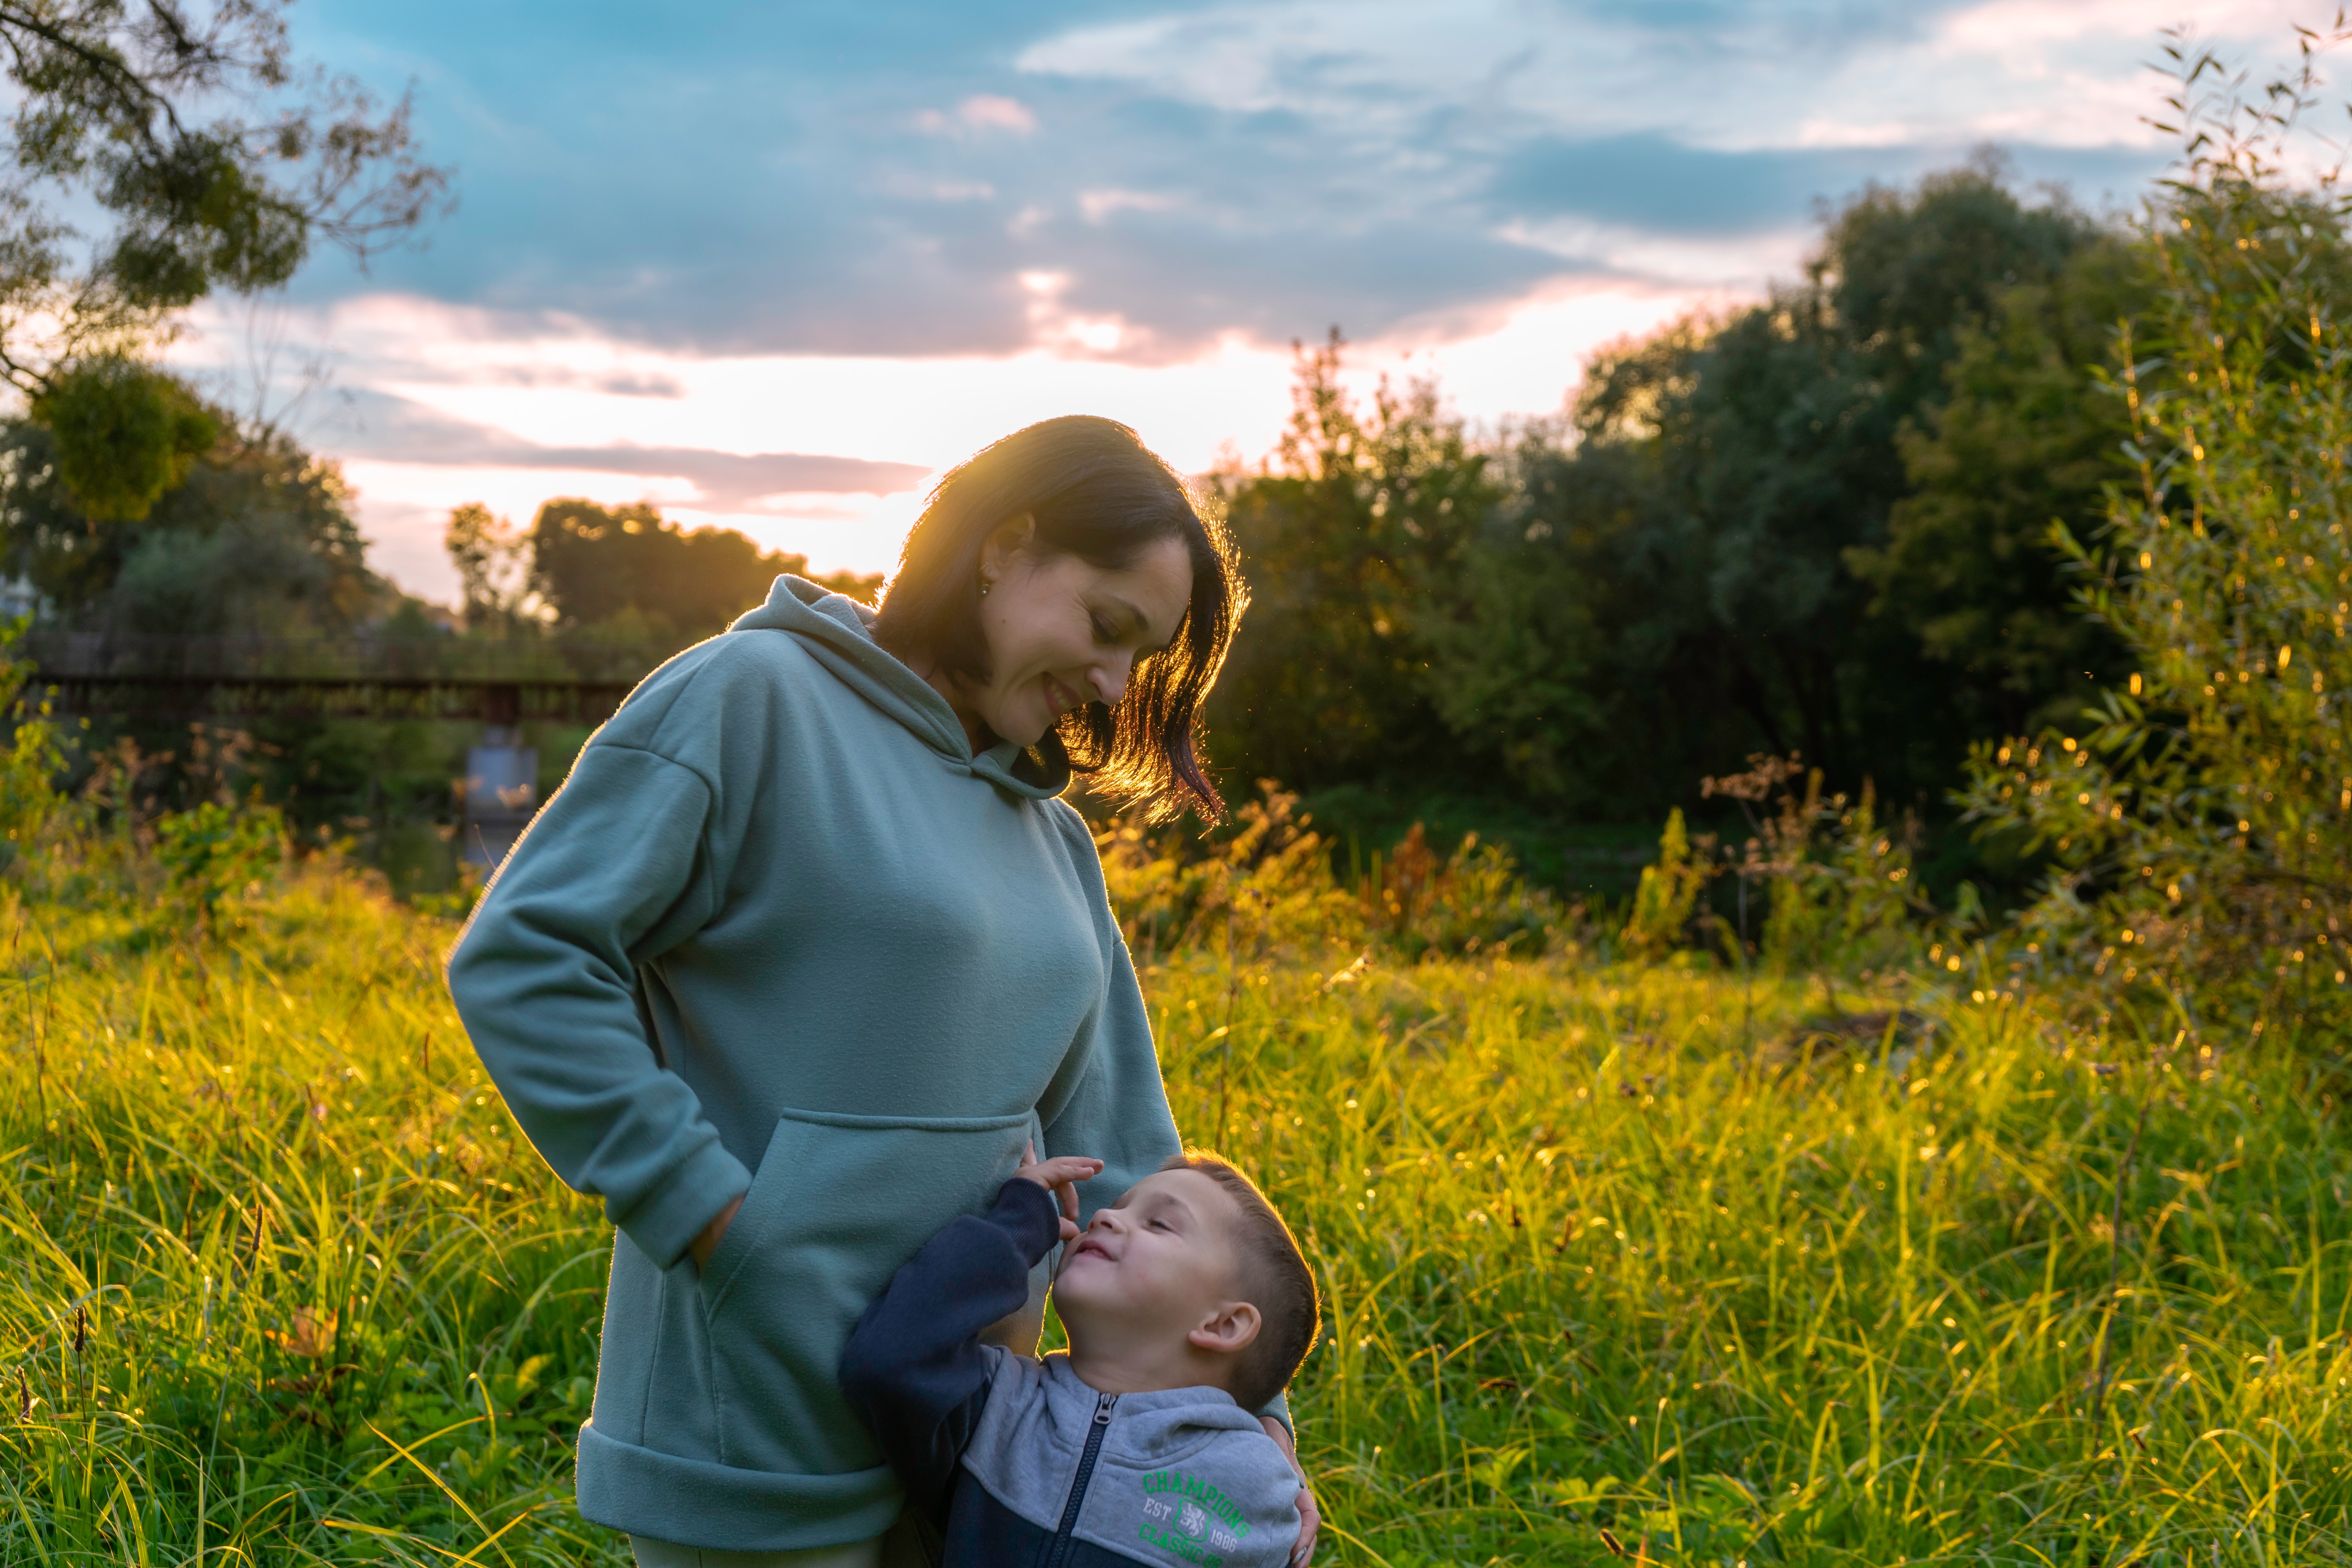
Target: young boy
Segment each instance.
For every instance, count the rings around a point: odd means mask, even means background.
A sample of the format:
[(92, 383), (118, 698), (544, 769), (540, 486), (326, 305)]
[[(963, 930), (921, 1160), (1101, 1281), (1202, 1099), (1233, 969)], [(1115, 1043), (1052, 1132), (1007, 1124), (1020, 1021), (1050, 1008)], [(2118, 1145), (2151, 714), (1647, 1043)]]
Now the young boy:
[[(849, 1402), (873, 1431), (908, 1494), (908, 1510), (933, 1559), (950, 1568), (1024, 1563), (1049, 1568), (1122, 1568), (1136, 1563), (1220, 1568), (1283, 1568), (1299, 1531), (1296, 1474), (1254, 1414), (1280, 1394), (1315, 1339), (1318, 1321), (1314, 1280), (1286, 1226), (1252, 1183), (1222, 1161), (1192, 1153), (1177, 1157), (1097, 1214), (1083, 1234), (1075, 1222), (1075, 1184), (1099, 1172), (1100, 1162), (1069, 1156), (1024, 1164), (1004, 1186), (987, 1217), (955, 1219), (903, 1268), (857, 1324), (843, 1356), (842, 1379)], [(1041, 1361), (979, 1342), (982, 1331), (1024, 1304), (1029, 1270), (1058, 1240), (1069, 1244), (1052, 1291), (1070, 1347)]]

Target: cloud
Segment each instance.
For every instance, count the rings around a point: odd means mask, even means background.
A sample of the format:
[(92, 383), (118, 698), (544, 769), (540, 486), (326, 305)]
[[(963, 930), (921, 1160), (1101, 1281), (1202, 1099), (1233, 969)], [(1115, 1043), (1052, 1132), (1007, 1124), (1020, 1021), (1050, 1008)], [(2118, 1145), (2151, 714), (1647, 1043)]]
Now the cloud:
[(959, 118), (966, 124), (975, 128), (1003, 130), (1024, 135), (1036, 130), (1037, 121), (1033, 112), (1017, 100), (994, 94), (979, 94), (965, 100), (958, 110)]
[(355, 418), (347, 437), (335, 443), (339, 451), (361, 459), (460, 468), (553, 470), (684, 480), (693, 490), (681, 503), (707, 512), (752, 512), (773, 510), (773, 498), (813, 494), (891, 496), (912, 490), (932, 472), (928, 466), (832, 456), (774, 452), (739, 454), (704, 448), (617, 442), (591, 447), (533, 444), (495, 428), (453, 419), (414, 402), (378, 391), (353, 395), (349, 406)]
[(580, 388), (620, 396), (672, 399), (685, 395), (685, 386), (673, 376), (625, 371), (598, 373), (540, 364), (511, 364), (499, 367), (492, 374), (502, 384), (520, 386)]
[(977, 94), (964, 100), (951, 116), (935, 109), (925, 109), (915, 114), (913, 122), (917, 129), (929, 134), (956, 136), (974, 132), (1006, 132), (1024, 136), (1037, 130), (1037, 120), (1033, 111), (1016, 99), (994, 94)]
[(637, 476), (682, 478), (696, 486), (695, 506), (709, 510), (758, 510), (770, 497), (812, 493), (894, 495), (914, 489), (931, 471), (919, 465), (875, 462), (847, 458), (782, 453), (731, 454), (695, 448), (621, 447), (525, 449), (521, 461), (511, 452), (498, 459), (511, 466), (589, 470)]
[(1099, 225), (1121, 211), (1164, 212), (1177, 205), (1176, 198), (1165, 194), (1110, 188), (1083, 190), (1077, 194), (1077, 205), (1086, 223)]
[[(2022, 171), (2135, 184), (2161, 153), (2137, 116), (2153, 104), (2153, 17), (2127, 0), (2080, 4), (1712, 0), (1320, 0), (951, 7), (901, 0), (824, 13), (776, 7), (698, 19), (614, 13), (555, 37), (523, 16), (432, 0), (391, 8), (323, 0), (297, 18), (323, 53), (394, 91), (413, 74), (427, 145), (461, 164), (462, 207), (425, 250), (387, 258), (370, 279), (320, 265), (297, 284), (310, 304), (386, 288), (526, 320), (562, 312), (616, 340), (691, 354), (1001, 355), (1032, 349), (1154, 363), (1204, 351), (1228, 331), (1276, 344), (1339, 320), (1359, 333), (1510, 300), (1549, 282), (1606, 274), (1670, 288), (1729, 280), (1757, 237), (1806, 223), (1812, 201), (1937, 166), (1989, 137), (2016, 147)], [(2263, 35), (2277, 5), (2185, 0), (2220, 37)], [(1043, 272), (1068, 279), (1045, 312), (1022, 278)], [(1712, 260), (1691, 250), (1710, 236), (1728, 247)]]
[(621, 374), (598, 378), (591, 384), (595, 390), (617, 395), (675, 398), (685, 395), (683, 385), (673, 378), (666, 376)]
[[(323, 385), (298, 364), (275, 404), (313, 450), (341, 460), (373, 563), (414, 589), (448, 598), (457, 592), (441, 538), (451, 507), (473, 500), (525, 520), (551, 495), (577, 495), (609, 503), (650, 500), (681, 524), (734, 527), (772, 548), (805, 553), (818, 570), (887, 568), (920, 508), (929, 477), (1024, 424), (1077, 411), (1120, 419), (1185, 473), (1268, 452), (1290, 411), (1290, 353), (1230, 333), (1200, 357), (1148, 363), (1094, 352), (932, 357), (781, 355), (719, 358), (655, 351), (599, 336), (580, 321), (517, 318), (388, 294), (346, 301), (321, 316), (292, 309), (274, 312), (262, 337), (333, 345)], [(1712, 293), (1591, 280), (1417, 314), (1384, 339), (1357, 336), (1344, 378), (1360, 396), (1383, 375), (1441, 374), (1450, 405), (1477, 422), (1556, 408), (1593, 346), (1716, 301)], [(231, 378), (257, 334), (242, 311), (213, 306), (173, 348), (175, 365), (217, 381)], [(1801, 235), (1740, 265), (1758, 274), (1793, 256)], [(674, 383), (677, 397), (645, 398), (604, 384)], [(777, 482), (859, 488), (768, 491)], [(1039, 331), (1087, 325), (1044, 320)]]
[[(1590, 139), (1531, 138), (1497, 161), (1487, 199), (1505, 220), (1537, 223), (1567, 216), (1591, 227), (1620, 229), (1619, 249), (1636, 250), (1647, 236), (1737, 236), (1800, 221), (1820, 202), (1845, 196), (1873, 182), (1895, 183), (1961, 162), (1970, 152), (1955, 146), (1850, 147), (1813, 146), (1727, 151), (1689, 146), (1656, 132)], [(2026, 146), (2011, 150), (2010, 160), (2026, 180), (2065, 182), (2090, 194), (2138, 187), (2159, 165), (2157, 157), (2135, 148), (2071, 149)]]

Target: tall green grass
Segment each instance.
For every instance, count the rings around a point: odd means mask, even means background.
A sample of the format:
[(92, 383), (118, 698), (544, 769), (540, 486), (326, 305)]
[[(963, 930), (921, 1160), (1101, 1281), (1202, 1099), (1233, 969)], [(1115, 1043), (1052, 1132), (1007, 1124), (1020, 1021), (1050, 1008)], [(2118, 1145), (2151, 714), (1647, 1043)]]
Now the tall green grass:
[[(1187, 950), (1146, 973), (1180, 1126), (1258, 1173), (1306, 1239), (1328, 1293), (1328, 1331), (1293, 1394), (1328, 1523), (1327, 1563), (1654, 1563), (2262, 1564), (2347, 1562), (2352, 1455), (2336, 1408), (2352, 1376), (2352, 1164), (2338, 1147), (2336, 1081), (2305, 1055), (2186, 1040), (2169, 1056), (2049, 1023), (2036, 1004), (1949, 975), (1843, 985), (1546, 959), (1311, 965)], [(607, 1235), (595, 1208), (556, 1184), (519, 1135), (457, 1032), (436, 974), (451, 929), (321, 872), (191, 935), (150, 911), (0, 904), (0, 1560), (8, 1563), (621, 1563), (619, 1543), (571, 1511), (568, 1443), (589, 1402)], [(1809, 1037), (1800, 1019), (1877, 1011), (1883, 1023)]]

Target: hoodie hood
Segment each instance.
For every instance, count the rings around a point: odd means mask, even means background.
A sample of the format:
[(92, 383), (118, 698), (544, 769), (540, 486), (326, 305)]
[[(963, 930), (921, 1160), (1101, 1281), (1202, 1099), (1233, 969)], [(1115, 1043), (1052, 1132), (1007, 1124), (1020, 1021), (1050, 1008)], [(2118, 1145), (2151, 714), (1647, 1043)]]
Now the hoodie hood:
[(877, 614), (866, 605), (788, 573), (776, 578), (766, 603), (737, 619), (725, 635), (759, 631), (781, 631), (797, 637), (827, 670), (949, 761), (1015, 796), (1037, 800), (1058, 797), (1068, 785), (1071, 772), (1066, 761), (1049, 764), (1013, 742), (1003, 742), (974, 756), (962, 724), (946, 700), (926, 681), (874, 640), (870, 628)]

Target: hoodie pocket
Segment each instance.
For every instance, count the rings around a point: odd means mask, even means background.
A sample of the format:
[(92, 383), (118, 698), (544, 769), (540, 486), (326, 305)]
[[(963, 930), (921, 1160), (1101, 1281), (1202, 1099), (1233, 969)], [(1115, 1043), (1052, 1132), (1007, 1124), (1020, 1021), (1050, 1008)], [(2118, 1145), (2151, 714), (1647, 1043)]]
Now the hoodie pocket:
[(782, 1112), (743, 1205), (700, 1278), (709, 1331), (710, 1373), (722, 1458), (729, 1465), (789, 1473), (832, 1475), (880, 1465), (879, 1452), (840, 1394), (836, 1367), (854, 1323), (891, 1278), (939, 1229), (959, 1215), (984, 1213), (1037, 1129), (1030, 1112), (991, 1118), (892, 1118), (790, 1110)]

